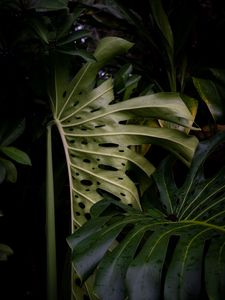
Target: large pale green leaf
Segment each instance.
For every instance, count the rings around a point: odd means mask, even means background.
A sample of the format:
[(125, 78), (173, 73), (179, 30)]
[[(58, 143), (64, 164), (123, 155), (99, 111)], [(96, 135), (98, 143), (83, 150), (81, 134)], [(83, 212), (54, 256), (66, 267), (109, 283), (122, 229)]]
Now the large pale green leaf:
[[(225, 133), (219, 133), (211, 139), (200, 143), (195, 154), (192, 164), (182, 185), (178, 187), (172, 176), (174, 157), (170, 156), (160, 165), (155, 174), (154, 178), (159, 190), (159, 196), (154, 194), (157, 199), (152, 199), (149, 193), (149, 201), (158, 201), (161, 205), (162, 215), (142, 212), (114, 200), (105, 199), (92, 207), (92, 219), (86, 223), (86, 227), (78, 229), (70, 238), (70, 243), (73, 253), (73, 264), (79, 275), (84, 279), (94, 271), (92, 261), (96, 265), (95, 290), (100, 299), (127, 299), (148, 299), (155, 300), (162, 299), (171, 300), (202, 299), (200, 295), (208, 295), (209, 299), (223, 300), (225, 277), (224, 269), (225, 258), (225, 167), (210, 177), (206, 176), (204, 167), (208, 157), (220, 144), (225, 142)], [(99, 245), (99, 237), (105, 234), (110, 235), (118, 228), (115, 247), (104, 248), (104, 255), (98, 256), (98, 248), (107, 246), (107, 239), (102, 239)], [(78, 267), (81, 261), (87, 267), (84, 273)], [(92, 251), (84, 247), (91, 240)], [(73, 239), (82, 241), (73, 245)], [(80, 257), (76, 257), (76, 250), (79, 249)], [(96, 221), (97, 227), (93, 226)]]
[(141, 122), (143, 118), (151, 120), (163, 119), (180, 125), (189, 127), (190, 121), (194, 119), (177, 93), (161, 93), (134, 98), (118, 103), (114, 102), (113, 85), (113, 80), (110, 78), (95, 88), (96, 76), (100, 68), (115, 56), (126, 51), (133, 45), (123, 39), (111, 37), (102, 40), (96, 50), (95, 55), (96, 61), (85, 64), (73, 79), (69, 82), (65, 69), (61, 62), (55, 64), (54, 79), (50, 88), (50, 96), (54, 118), (62, 139), (65, 151), (69, 173), (74, 221), (79, 226), (85, 222), (90, 216), (90, 207), (102, 198), (102, 193), (106, 191), (123, 202), (140, 208), (139, 197), (135, 184), (126, 173), (129, 166), (136, 166), (147, 179), (154, 171), (154, 167), (142, 156), (133, 151), (129, 146), (144, 144), (156, 144), (162, 146), (175, 154), (186, 164), (190, 163), (197, 144), (197, 139), (177, 130), (166, 128), (154, 128), (138, 124), (137, 119)]

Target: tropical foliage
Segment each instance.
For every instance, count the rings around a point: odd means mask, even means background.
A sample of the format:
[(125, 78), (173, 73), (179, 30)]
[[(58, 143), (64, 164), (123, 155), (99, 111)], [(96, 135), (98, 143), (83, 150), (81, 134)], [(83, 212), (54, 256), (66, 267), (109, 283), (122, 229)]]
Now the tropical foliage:
[[(216, 145), (224, 141), (224, 133), (208, 141), (218, 131), (224, 131), (224, 41), (221, 37), (224, 31), (224, 6), (222, 2), (209, 0), (189, 1), (151, 1), (115, 0), (5, 0), (0, 2), (0, 69), (1, 89), (0, 130), (0, 265), (1, 299), (29, 298), (54, 300), (61, 299), (71, 299), (71, 291), (75, 299), (97, 299), (96, 294), (103, 298), (124, 297), (136, 298), (143, 283), (143, 297), (165, 297), (181, 299), (220, 299), (224, 292), (222, 269), (224, 264), (223, 245), (223, 178), (224, 152), (223, 144), (214, 152)], [(70, 250), (65, 238), (72, 233), (76, 235), (67, 238), (72, 250), (74, 267), (70, 275)], [(146, 286), (146, 278), (155, 275), (149, 290)], [(207, 140), (200, 144), (195, 157), (192, 161), (199, 140)], [(194, 281), (195, 291), (189, 290), (189, 284)], [(107, 282), (115, 283), (112, 293)], [(133, 275), (140, 271), (139, 280)], [(17, 280), (12, 281), (12, 273)]]
[[(135, 98), (120, 102), (113, 97), (113, 80), (109, 78), (96, 86), (96, 76), (101, 68), (116, 55), (126, 52), (132, 44), (120, 38), (111, 37), (101, 40), (94, 54), (96, 61), (85, 64), (73, 79), (68, 82), (68, 68), (58, 59), (53, 70), (52, 81), (49, 88), (49, 92), (55, 123), (59, 131), (64, 148), (68, 169), (69, 178), (72, 216), (72, 233), (74, 228), (82, 226), (90, 217), (90, 209), (92, 205), (102, 199), (102, 195), (106, 193), (128, 205), (141, 209), (139, 198), (144, 192), (150, 183), (149, 177), (155, 170), (154, 166), (146, 159), (129, 147), (141, 144), (157, 144), (173, 152), (185, 163), (189, 165), (198, 142), (196, 138), (176, 129), (164, 128), (157, 126), (152, 127), (139, 123), (144, 119), (155, 123), (159, 120), (165, 120), (183, 126), (190, 127), (193, 122), (193, 117), (178, 94), (172, 93), (159, 93)], [(140, 177), (136, 179), (139, 183), (139, 191), (136, 186), (137, 184), (129, 173), (135, 166)], [(51, 229), (49, 238), (52, 238), (53, 234)]]
[(149, 202), (158, 203), (159, 209), (149, 209), (149, 211), (141, 212), (112, 199), (105, 199), (94, 206), (91, 210), (92, 219), (70, 237), (68, 241), (73, 252), (73, 264), (83, 283), (96, 269), (94, 293), (101, 299), (125, 299), (127, 294), (132, 299), (200, 299), (208, 297), (210, 299), (222, 299), (225, 284), (224, 271), (225, 254), (224, 247), (225, 243), (224, 234), (225, 216), (224, 203), (225, 199), (224, 166), (212, 176), (208, 177), (205, 173), (204, 167), (208, 157), (217, 146), (225, 141), (225, 133), (220, 133), (209, 140), (200, 143), (184, 182), (181, 186), (177, 186), (173, 173), (174, 157), (168, 156), (162, 163), (154, 174), (154, 178), (159, 192), (158, 194), (148, 193)]

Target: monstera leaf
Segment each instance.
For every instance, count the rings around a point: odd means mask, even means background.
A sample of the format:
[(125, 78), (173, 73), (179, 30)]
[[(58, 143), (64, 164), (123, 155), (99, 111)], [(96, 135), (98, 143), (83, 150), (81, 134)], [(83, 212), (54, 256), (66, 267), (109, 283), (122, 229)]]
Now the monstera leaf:
[(109, 193), (121, 201), (134, 207), (140, 208), (139, 195), (134, 181), (128, 175), (129, 168), (135, 168), (139, 177), (146, 181), (156, 168), (146, 159), (132, 150), (129, 146), (143, 144), (156, 144), (164, 147), (174, 153), (185, 163), (189, 165), (198, 142), (196, 138), (177, 130), (166, 128), (154, 128), (137, 124), (137, 120), (147, 119), (151, 120), (158, 119), (165, 120), (189, 127), (193, 121), (193, 117), (177, 93), (161, 93), (139, 97), (120, 102), (114, 98), (113, 89), (113, 80), (111, 78), (96, 86), (96, 77), (100, 69), (112, 58), (127, 51), (133, 44), (120, 38), (111, 37), (101, 40), (94, 54), (96, 61), (85, 64), (73, 79), (69, 81), (67, 72), (68, 68), (59, 57), (56, 62), (54, 72), (52, 76), (53, 80), (50, 85), (49, 92), (54, 119), (60, 133), (64, 148), (68, 167), (73, 213), (73, 221), (76, 226), (82, 226), (90, 217), (90, 209), (94, 203), (102, 199), (103, 193)]
[(113, 199), (108, 199), (98, 202), (91, 210), (92, 218), (72, 235), (67, 239), (73, 253), (73, 265), (83, 283), (95, 270), (95, 292), (100, 299), (114, 300), (131, 299), (169, 299), (179, 300), (196, 299), (224, 299), (225, 289), (225, 166), (213, 174), (205, 176), (205, 163), (207, 158), (218, 145), (225, 141), (225, 133), (220, 133), (212, 138), (199, 144), (191, 166), (182, 185), (177, 186), (173, 178), (173, 171), (174, 157), (170, 156), (163, 161), (155, 173), (154, 177), (159, 193), (155, 193), (156, 200), (149, 196), (149, 201), (161, 203), (161, 208), (150, 210), (146, 212), (141, 212)]

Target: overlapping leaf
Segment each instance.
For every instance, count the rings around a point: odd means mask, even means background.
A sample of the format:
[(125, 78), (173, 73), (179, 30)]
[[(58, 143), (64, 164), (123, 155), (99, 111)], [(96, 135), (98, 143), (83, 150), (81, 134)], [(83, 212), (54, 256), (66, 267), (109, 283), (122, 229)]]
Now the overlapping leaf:
[[(117, 201), (108, 199), (101, 201), (92, 208), (92, 219), (67, 239), (73, 252), (73, 265), (83, 281), (96, 269), (95, 291), (100, 299), (121, 300), (126, 298), (133, 299), (164, 299), (171, 300), (201, 299), (202, 295), (208, 295), (209, 299), (222, 300), (224, 296), (225, 280), (224, 268), (225, 264), (225, 167), (212, 176), (205, 176), (204, 167), (206, 159), (218, 145), (225, 141), (225, 133), (220, 133), (210, 140), (200, 143), (195, 155), (190, 169), (182, 186), (178, 188), (171, 176), (174, 157), (169, 156), (157, 170), (154, 177), (159, 190), (159, 202), (161, 202), (162, 214), (154, 215), (150, 213), (140, 212)], [(118, 243), (109, 248), (113, 241)], [(155, 200), (149, 196), (149, 201)], [(105, 251), (99, 251), (105, 248)]]
[[(151, 143), (161, 145), (173, 152), (188, 165), (190, 163), (197, 144), (197, 139), (174, 129), (162, 128), (154, 128), (137, 124), (137, 120), (150, 119), (163, 119), (184, 126), (189, 126), (192, 116), (178, 94), (172, 93), (162, 93), (135, 98), (121, 102), (115, 101), (113, 91), (113, 82), (111, 78), (96, 87), (96, 75), (105, 64), (116, 55), (123, 53), (130, 48), (132, 44), (120, 38), (111, 37), (103, 39), (96, 50), (95, 54), (96, 62), (86, 63), (73, 79), (69, 82), (65, 71), (66, 67), (61, 63), (56, 65), (52, 84), (50, 88), (50, 96), (54, 118), (59, 130), (64, 145), (68, 166), (75, 224), (81, 225), (88, 219), (91, 206), (102, 198), (102, 193), (107, 192), (128, 204), (140, 208), (139, 197), (135, 184), (127, 175), (128, 167), (134, 165), (139, 170), (140, 176), (148, 178), (154, 171), (154, 167), (146, 159), (128, 148), (132, 145), (147, 144)], [(131, 124), (134, 119), (136, 124)]]

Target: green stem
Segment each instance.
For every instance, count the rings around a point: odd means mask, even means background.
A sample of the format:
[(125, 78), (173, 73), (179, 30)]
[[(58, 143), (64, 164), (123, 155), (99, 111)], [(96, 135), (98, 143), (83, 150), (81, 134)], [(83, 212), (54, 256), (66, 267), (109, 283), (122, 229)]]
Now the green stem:
[(47, 272), (47, 300), (57, 300), (57, 276), (56, 255), (56, 248), (55, 225), (55, 218), (54, 195), (54, 179), (53, 172), (52, 149), (52, 141), (51, 134), (52, 122), (47, 127), (47, 149), (46, 172), (46, 238)]

